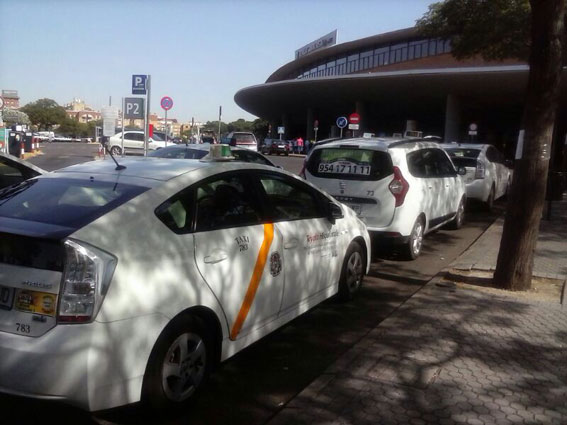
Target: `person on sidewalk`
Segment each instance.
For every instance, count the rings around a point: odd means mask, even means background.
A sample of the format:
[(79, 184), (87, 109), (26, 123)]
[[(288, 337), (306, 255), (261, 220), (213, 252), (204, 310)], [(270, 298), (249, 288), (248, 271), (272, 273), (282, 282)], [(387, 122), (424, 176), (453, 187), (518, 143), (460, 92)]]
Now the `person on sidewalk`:
[(303, 153), (303, 148), (304, 142), (302, 138), (300, 137), (298, 137), (297, 140), (297, 152), (298, 154)]

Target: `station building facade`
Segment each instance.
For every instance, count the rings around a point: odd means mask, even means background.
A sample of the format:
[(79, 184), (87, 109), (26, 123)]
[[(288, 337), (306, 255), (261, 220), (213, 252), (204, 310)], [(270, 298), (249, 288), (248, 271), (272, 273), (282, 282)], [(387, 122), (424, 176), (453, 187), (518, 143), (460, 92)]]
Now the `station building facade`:
[[(523, 111), (523, 104), (529, 69), (527, 64), (516, 60), (488, 61), (478, 57), (458, 61), (452, 54), (450, 42), (439, 39), (423, 38), (414, 27), (365, 38), (321, 49), (285, 64), (270, 75), (265, 83), (241, 89), (235, 95), (235, 102), (245, 110), (271, 122), (271, 134), (266, 136), (277, 137), (276, 130), (280, 126), (285, 128), (284, 138), (302, 137), (315, 140), (314, 121), (318, 122), (317, 140), (337, 136), (336, 118), (356, 112), (361, 116), (359, 135), (365, 132), (388, 136), (408, 130), (422, 131), (424, 135), (438, 135), (446, 141), (477, 141), (495, 144), (509, 157), (513, 156)], [(567, 130), (567, 85), (564, 77), (554, 137), (556, 149), (561, 152)], [(476, 124), (477, 135), (469, 135), (470, 124)]]

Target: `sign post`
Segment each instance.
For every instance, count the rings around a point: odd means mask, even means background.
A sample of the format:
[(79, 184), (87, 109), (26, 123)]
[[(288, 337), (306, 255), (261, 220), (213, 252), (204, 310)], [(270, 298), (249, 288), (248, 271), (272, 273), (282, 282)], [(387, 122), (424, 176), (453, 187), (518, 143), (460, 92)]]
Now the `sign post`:
[(354, 132), (355, 130), (359, 130), (360, 126), (360, 115), (355, 112), (349, 115), (349, 127), (348, 125), (349, 130), (353, 130), (353, 136), (357, 133)]
[(167, 146), (168, 131), (167, 112), (169, 110), (173, 107), (173, 102), (172, 98), (168, 96), (163, 96), (160, 102), (161, 107), (164, 109), (165, 113), (165, 146)]
[(478, 133), (478, 127), (476, 123), (472, 123), (469, 125), (469, 129), (468, 133), (471, 138), (472, 141), (474, 141)]
[(144, 156), (147, 156), (148, 139), (149, 131), (150, 109), (151, 76), (152, 75), (132, 75), (132, 94), (146, 95), (146, 117), (144, 129)]
[(317, 139), (317, 134), (319, 125), (319, 121), (317, 120), (315, 120), (314, 123), (314, 134), (315, 140), (314, 138), (314, 143), (316, 143)]
[(285, 127), (281, 126), (278, 126), (279, 141), (280, 140), (282, 140), (282, 136), (285, 132)]
[(340, 128), (340, 138), (344, 137), (343, 136), (343, 129), (347, 126), (348, 122), (347, 118), (343, 116), (337, 118), (336, 123), (337, 127)]
[(123, 145), (125, 126), (125, 119), (140, 119), (145, 120), (144, 113), (144, 98), (136, 97), (127, 97), (123, 99), (123, 121), (122, 129), (123, 127), (122, 136), (122, 151), (124, 156), (124, 149)]

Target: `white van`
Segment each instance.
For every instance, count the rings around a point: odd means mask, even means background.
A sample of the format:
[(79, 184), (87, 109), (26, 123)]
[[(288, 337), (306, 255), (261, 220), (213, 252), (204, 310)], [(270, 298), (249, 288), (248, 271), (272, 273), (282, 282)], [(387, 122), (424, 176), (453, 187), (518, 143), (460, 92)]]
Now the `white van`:
[(466, 198), (465, 184), (461, 176), (467, 171), (461, 168), (458, 173), (446, 152), (437, 143), (421, 140), (397, 138), (360, 138), (332, 141), (316, 145), (306, 160), (304, 172), (306, 180), (323, 189), (340, 201), (352, 208), (367, 226), (374, 236), (387, 238), (403, 245), (407, 257), (414, 259), (421, 253), (423, 235), (448, 223), (454, 228), (458, 228), (463, 224)]

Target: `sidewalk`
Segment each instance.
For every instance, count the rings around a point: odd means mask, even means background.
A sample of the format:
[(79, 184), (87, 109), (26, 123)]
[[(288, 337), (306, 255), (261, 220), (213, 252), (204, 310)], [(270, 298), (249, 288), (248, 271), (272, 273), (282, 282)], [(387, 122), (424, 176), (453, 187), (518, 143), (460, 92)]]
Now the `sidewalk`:
[[(538, 277), (562, 280), (567, 280), (567, 194), (562, 201), (557, 201), (552, 203), (550, 220), (542, 218), (534, 260), (534, 268), (533, 273), (534, 277)], [(466, 251), (451, 265), (452, 269), (462, 270), (495, 271), (504, 220), (502, 216)], [(544, 217), (547, 217), (547, 203), (544, 212)]]
[[(268, 425), (347, 424), (357, 425), (368, 424), (567, 424), (567, 311), (558, 303), (533, 301), (510, 294), (496, 294), (445, 283), (437, 276), (345, 354), (271, 419)], [(549, 276), (563, 276), (566, 272), (567, 239), (565, 235), (567, 208), (558, 209), (551, 221), (543, 223), (536, 256), (537, 272)], [(501, 223), (497, 222), (454, 263), (470, 269), (492, 266), (493, 248), (497, 249)]]

